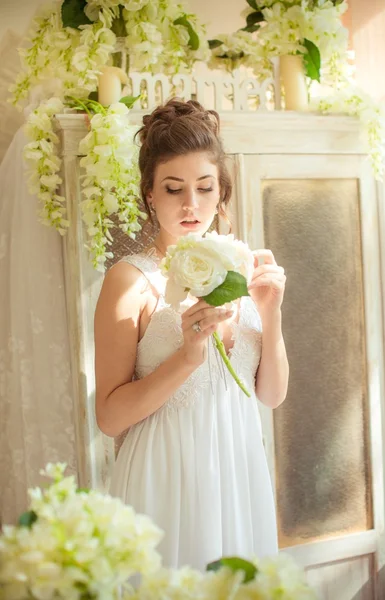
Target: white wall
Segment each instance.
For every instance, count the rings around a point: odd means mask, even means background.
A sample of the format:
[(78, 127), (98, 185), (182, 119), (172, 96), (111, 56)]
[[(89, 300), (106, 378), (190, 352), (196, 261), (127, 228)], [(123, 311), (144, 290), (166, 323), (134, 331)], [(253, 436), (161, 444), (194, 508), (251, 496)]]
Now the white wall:
[(355, 61), (357, 73), (357, 80), (360, 86), (375, 98), (385, 100), (385, 80), (384, 76), (385, 40), (385, 0), (349, 0), (348, 20), (347, 25), (350, 31), (352, 44), (355, 51), (356, 57)]
[[(239, 15), (246, 5), (246, 0), (187, 0), (186, 4), (190, 7), (191, 11), (196, 13), (203, 22), (207, 23), (208, 36), (212, 38), (215, 34), (222, 33), (229, 33), (236, 30), (244, 25), (244, 19)], [(39, 6), (49, 5), (49, 0), (0, 0), (0, 41), (7, 29), (11, 29), (20, 34), (24, 33), (31, 19)]]
[(0, 0), (0, 41), (7, 29), (11, 29), (19, 34), (23, 34), (27, 28), (29, 23), (38, 7), (47, 3), (40, 0)]

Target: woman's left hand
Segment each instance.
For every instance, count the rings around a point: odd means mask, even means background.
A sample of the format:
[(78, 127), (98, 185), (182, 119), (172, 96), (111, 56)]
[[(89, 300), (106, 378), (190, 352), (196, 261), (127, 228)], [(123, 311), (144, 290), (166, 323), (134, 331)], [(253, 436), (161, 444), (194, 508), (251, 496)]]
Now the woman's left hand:
[(254, 258), (254, 271), (251, 282), (248, 287), (251, 298), (253, 299), (262, 318), (265, 318), (276, 313), (280, 310), (284, 295), (286, 279), (283, 268), (277, 265), (273, 254), (270, 250), (262, 249), (253, 252)]

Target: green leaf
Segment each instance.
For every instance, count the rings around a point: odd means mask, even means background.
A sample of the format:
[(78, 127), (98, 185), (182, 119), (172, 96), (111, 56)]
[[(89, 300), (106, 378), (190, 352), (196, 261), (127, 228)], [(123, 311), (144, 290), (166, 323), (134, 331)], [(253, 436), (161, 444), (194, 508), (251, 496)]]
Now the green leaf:
[(127, 35), (126, 23), (123, 16), (123, 6), (119, 4), (119, 15), (112, 20), (111, 30), (114, 32), (117, 37), (126, 37)]
[(90, 92), (90, 95), (89, 93), (88, 99), (96, 102), (98, 101), (98, 95), (97, 91), (92, 91), (94, 92)]
[(251, 8), (252, 8), (257, 11), (258, 9), (259, 11), (259, 8), (256, 3), (256, 0), (247, 0), (247, 2)]
[(313, 80), (320, 81), (320, 77), (321, 59), (320, 52), (317, 46), (312, 42), (310, 40), (304, 39), (303, 43), (307, 50), (307, 51), (304, 55), (304, 59), (306, 74), (309, 78)]
[(223, 567), (227, 567), (236, 572), (240, 570), (244, 571), (244, 578), (243, 583), (246, 583), (255, 579), (255, 577), (258, 571), (257, 567), (252, 563), (248, 561), (238, 557), (226, 557), (211, 563), (207, 567), (206, 571), (216, 571)]
[(247, 26), (241, 29), (241, 31), (244, 31), (252, 33), (259, 30), (260, 29), (260, 25), (258, 24), (254, 24), (256, 25)]
[(63, 27), (69, 27), (79, 29), (80, 25), (90, 24), (93, 23), (89, 19), (84, 12), (84, 9), (87, 4), (87, 0), (64, 0), (61, 7), (61, 12)]
[(19, 517), (18, 524), (21, 526), (30, 527), (28, 528), (32, 527), (33, 523), (37, 521), (38, 516), (37, 515), (34, 511), (28, 511), (24, 513)]
[(125, 104), (130, 109), (141, 96), (139, 95), (135, 97), (131, 96), (125, 96), (120, 99), (119, 102)]
[(77, 488), (76, 493), (86, 493), (86, 494), (90, 493), (90, 489), (88, 488)]
[(216, 58), (230, 58), (232, 61), (237, 60), (238, 60), (244, 57), (245, 55), (243, 51), (240, 52), (236, 54), (232, 52), (229, 56), (227, 53), (221, 55), (217, 55)]
[(186, 13), (173, 22), (176, 25), (180, 25), (185, 26), (189, 34), (189, 39), (188, 44), (193, 51), (198, 50), (200, 44), (199, 37), (193, 28), (190, 22), (189, 22)]
[(203, 298), (207, 303), (213, 306), (221, 306), (226, 303), (234, 300), (243, 296), (249, 296), (246, 278), (242, 275), (234, 271), (228, 271), (225, 281), (212, 292)]
[(249, 14), (246, 19), (247, 27), (249, 27), (253, 26), (257, 23), (262, 23), (265, 19), (262, 12), (261, 11), (257, 11)]
[(220, 40), (216, 39), (211, 39), (213, 40), (208, 40), (208, 44), (210, 49), (213, 49), (218, 47), (224, 43)]

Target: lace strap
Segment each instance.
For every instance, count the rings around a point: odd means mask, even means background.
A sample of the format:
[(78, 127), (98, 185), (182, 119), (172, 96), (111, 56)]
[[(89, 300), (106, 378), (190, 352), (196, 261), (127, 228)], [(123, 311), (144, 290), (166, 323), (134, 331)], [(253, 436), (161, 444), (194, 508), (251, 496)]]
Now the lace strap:
[(146, 278), (162, 298), (164, 297), (166, 280), (159, 270), (159, 260), (154, 252), (147, 253), (144, 253), (124, 256), (119, 262), (125, 262), (130, 264), (137, 268)]

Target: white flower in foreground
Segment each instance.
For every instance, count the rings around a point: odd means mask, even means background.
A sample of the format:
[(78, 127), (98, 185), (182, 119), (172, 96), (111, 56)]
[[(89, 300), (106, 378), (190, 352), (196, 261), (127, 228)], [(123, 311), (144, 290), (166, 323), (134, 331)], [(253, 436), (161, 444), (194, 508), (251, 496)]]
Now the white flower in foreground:
[(166, 289), (166, 302), (177, 308), (187, 297), (189, 292), (196, 297), (206, 296), (223, 283), (227, 275), (227, 269), (220, 254), (214, 247), (204, 246), (201, 236), (190, 234), (179, 239), (177, 245), (168, 248), (166, 257), (161, 264), (161, 268), (168, 278)]
[(316, 600), (316, 594), (307, 583), (305, 574), (288, 554), (280, 554), (274, 557), (257, 560), (256, 564), (258, 571), (255, 579), (244, 586), (250, 593), (244, 596), (250, 598), (258, 598), (258, 600)]
[[(202, 586), (203, 596), (205, 600), (236, 600), (242, 598), (242, 584), (244, 577), (244, 571), (234, 571), (226, 567), (222, 567), (221, 569), (215, 572), (211, 572), (207, 573)], [(257, 596), (255, 600), (260, 600)], [(248, 598), (246, 594), (244, 599)]]
[(92, 597), (96, 600), (118, 600), (120, 586), (125, 586), (129, 577), (137, 573), (148, 575), (160, 568), (160, 557), (155, 549), (163, 534), (146, 516), (135, 513), (132, 507), (124, 505), (120, 500), (92, 491), (88, 493), (77, 489), (73, 477), (63, 478), (63, 465), (48, 465), (46, 470), (56, 481), (46, 490), (31, 490), (31, 507), (34, 517), (29, 526), (5, 527), (0, 538), (0, 590), (6, 600), (29, 598), (39, 600), (81, 600)]
[(187, 567), (183, 567), (178, 570), (170, 569), (161, 569), (153, 574), (144, 578), (142, 583), (134, 596), (134, 600), (196, 600), (200, 598), (204, 600), (203, 589), (202, 584), (206, 576), (200, 572)]

